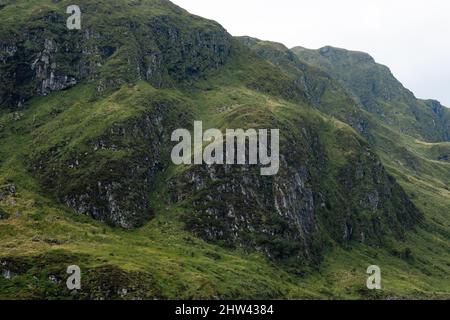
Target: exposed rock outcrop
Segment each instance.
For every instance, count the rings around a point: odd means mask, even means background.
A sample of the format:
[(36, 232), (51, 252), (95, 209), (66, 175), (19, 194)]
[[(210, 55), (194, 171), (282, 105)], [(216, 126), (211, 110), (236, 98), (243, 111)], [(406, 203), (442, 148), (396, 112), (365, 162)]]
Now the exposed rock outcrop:
[(349, 133), (343, 134), (342, 154), (351, 149), (346, 158), (347, 163), (333, 173), (336, 160), (328, 157), (328, 148), (334, 148), (321, 139), (314, 130), (301, 123), (297, 123), (302, 130), (284, 128), (285, 134), (289, 133), (280, 149), (282, 154), (279, 174), (272, 177), (260, 176), (257, 166), (195, 166), (170, 181), (172, 201), (191, 209), (185, 217), (187, 228), (206, 240), (222, 243), (234, 247), (244, 247), (259, 250), (276, 259), (296, 258), (301, 261), (316, 262), (320, 260), (321, 250), (327, 240), (324, 234), (330, 235), (335, 241), (345, 244), (355, 241), (378, 245), (383, 242), (386, 235), (402, 238), (406, 229), (412, 228), (423, 217), (393, 178), (387, 174), (376, 156), (364, 142)]
[(154, 102), (154, 107), (150, 110), (130, 119), (112, 126), (105, 131), (102, 135), (84, 142), (75, 149), (62, 145), (57, 145), (47, 152), (34, 154), (31, 159), (33, 172), (39, 177), (45, 187), (51, 191), (60, 200), (79, 213), (88, 215), (107, 223), (129, 229), (137, 227), (150, 219), (153, 213), (149, 198), (154, 186), (156, 174), (162, 172), (168, 165), (167, 161), (162, 161), (162, 157), (169, 152), (167, 148), (171, 132), (177, 126), (177, 122), (169, 122), (169, 117), (173, 118), (175, 114), (181, 114), (186, 106), (180, 105), (169, 100)]
[[(231, 46), (231, 38), (221, 26), (213, 22), (194, 18), (205, 25), (197, 27), (194, 23), (187, 23), (184, 12), (169, 2), (163, 2), (171, 14), (155, 15), (151, 6), (144, 5), (138, 16), (124, 19), (119, 15), (110, 15), (110, 27), (105, 28), (95, 20), (95, 16), (109, 10), (109, 5), (102, 6), (94, 3), (86, 2), (83, 6), (83, 26), (81, 30), (67, 30), (65, 8), (61, 3), (56, 10), (40, 10), (31, 17), (31, 22), (17, 30), (4, 30), (0, 35), (0, 107), (20, 108), (26, 100), (34, 96), (44, 95), (69, 88), (81, 82), (95, 81), (100, 92), (140, 80), (145, 80), (157, 87), (169, 87), (180, 81), (197, 77), (224, 64), (230, 52)], [(114, 11), (127, 10), (127, 4), (118, 2), (114, 4)]]

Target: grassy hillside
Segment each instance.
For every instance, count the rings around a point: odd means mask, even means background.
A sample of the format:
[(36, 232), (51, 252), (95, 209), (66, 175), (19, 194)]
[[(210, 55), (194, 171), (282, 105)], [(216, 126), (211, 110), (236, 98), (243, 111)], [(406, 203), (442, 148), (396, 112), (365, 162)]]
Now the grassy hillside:
[[(304, 84), (307, 92), (311, 92), (310, 100), (316, 108), (351, 125), (365, 137), (380, 156), (387, 169), (407, 191), (411, 199), (425, 214), (425, 221), (422, 226), (429, 238), (424, 242), (432, 243), (448, 252), (449, 187), (450, 177), (448, 161), (447, 139), (448, 119), (449, 112), (436, 101), (419, 101), (392, 76), (386, 67), (376, 65), (372, 58), (366, 54), (328, 47), (321, 50), (310, 50), (298, 47), (291, 50), (279, 44), (248, 38), (239, 39), (261, 56), (269, 59), (287, 73), (291, 74)], [(381, 103), (382, 101), (393, 117), (381, 116), (379, 112), (367, 107)], [(399, 125), (403, 120), (398, 120), (406, 114), (412, 114), (415, 120), (409, 120), (415, 128), (408, 131), (405, 126)], [(388, 99), (373, 88), (390, 92), (396, 99)], [(431, 258), (433, 250), (430, 245), (427, 252), (423, 252), (422, 256)], [(329, 96), (328, 91), (332, 91), (333, 99), (330, 104), (325, 97)], [(427, 139), (443, 139), (438, 142), (427, 142)], [(354, 102), (343, 102), (350, 96)], [(432, 125), (427, 124), (428, 119), (432, 119)], [(443, 279), (448, 282), (448, 277), (443, 274)], [(427, 116), (422, 117), (417, 114), (421, 112)], [(409, 109), (403, 109), (406, 104)], [(420, 239), (414, 246), (420, 244)], [(436, 233), (441, 236), (435, 238)]]
[(380, 121), (397, 130), (408, 135), (424, 140), (436, 142), (441, 141), (448, 141), (450, 126), (450, 112), (438, 103), (431, 104), (430, 102), (419, 100), (396, 79), (387, 67), (376, 63), (372, 57), (365, 53), (330, 47), (325, 47), (318, 50), (311, 50), (298, 47), (291, 49), (302, 61), (325, 71), (340, 83), (364, 109), (368, 111)]
[[(329, 71), (301, 59), (282, 46), (250, 39), (233, 39), (216, 23), (191, 15), (167, 1), (86, 1), (81, 2), (88, 32), (68, 34), (63, 29), (65, 1), (6, 1), (0, 12), (2, 28), (0, 48), (5, 61), (0, 79), (0, 298), (68, 299), (195, 299), (302, 299), (450, 298), (449, 251), (450, 166), (448, 162), (448, 143), (407, 134), (361, 105), (361, 101)], [(220, 166), (174, 166), (169, 159), (171, 131), (182, 126), (190, 129), (194, 120), (202, 120), (205, 128), (281, 128), (281, 174), (271, 178), (261, 178), (256, 167), (228, 168)], [(66, 267), (75, 263), (82, 268), (82, 290), (70, 293), (65, 287)], [(367, 267), (375, 263), (382, 268), (383, 291), (370, 291), (366, 289)], [(76, 78), (76, 83), (44, 86), (52, 73)], [(44, 56), (41, 72), (28, 68), (35, 58)], [(67, 43), (79, 43), (79, 51), (60, 52)], [(28, 70), (23, 79), (16, 77), (22, 69)], [(50, 31), (43, 35), (33, 35), (42, 28)]]
[[(246, 250), (227, 249), (215, 244), (208, 244), (187, 232), (182, 221), (187, 209), (170, 204), (163, 176), (152, 196), (155, 218), (149, 223), (135, 231), (123, 231), (75, 214), (45, 195), (41, 188), (25, 169), (27, 165), (24, 153), (32, 143), (32, 137), (26, 130), (26, 123), (33, 118), (38, 104), (32, 104), (21, 120), (11, 120), (14, 114), (7, 114), (2, 119), (3, 123), (8, 121), (13, 122), (14, 136), (2, 138), (2, 145), (7, 145), (9, 149), (2, 149), (2, 169), (3, 189), (13, 182), (17, 189), (2, 200), (1, 208), (9, 217), (0, 222), (3, 269), (12, 271), (12, 279), (1, 278), (2, 297), (41, 298), (54, 298), (71, 297), (70, 293), (64, 290), (65, 265), (78, 264), (83, 268), (83, 290), (74, 298), (121, 298), (122, 288), (128, 291), (122, 298), (215, 298), (373, 298), (372, 294), (365, 289), (365, 267), (376, 262), (383, 266), (384, 291), (376, 297), (445, 297), (448, 286), (445, 281), (447, 264), (444, 234), (421, 231), (408, 233), (404, 242), (388, 241), (383, 248), (371, 247), (357, 243), (352, 243), (344, 247), (330, 240), (325, 251), (325, 257), (319, 268), (307, 267), (294, 271), (292, 266), (273, 262), (259, 253)], [(59, 97), (61, 93), (54, 93), (52, 97)]]

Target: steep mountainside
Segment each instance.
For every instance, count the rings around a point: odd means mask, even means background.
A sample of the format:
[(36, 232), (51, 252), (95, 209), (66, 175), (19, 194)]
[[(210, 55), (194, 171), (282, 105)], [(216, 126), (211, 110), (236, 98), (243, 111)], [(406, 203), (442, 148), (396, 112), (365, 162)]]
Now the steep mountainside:
[[(415, 99), (391, 74), (386, 67), (375, 64), (372, 58), (366, 54), (328, 47), (323, 50), (310, 50), (298, 47), (291, 50), (280, 44), (242, 36), (239, 40), (248, 46), (260, 56), (268, 59), (284, 71), (296, 77), (298, 82), (303, 84), (313, 106), (323, 112), (349, 124), (364, 136), (381, 158), (387, 169), (408, 192), (411, 198), (426, 214), (425, 229), (443, 236), (444, 248), (448, 249), (448, 234), (450, 175), (450, 167), (448, 161), (450, 143), (447, 142), (448, 120), (449, 111), (437, 101), (423, 101)], [(381, 101), (400, 119), (414, 114), (414, 120), (409, 119), (414, 128), (407, 135), (405, 128), (398, 125), (401, 121), (392, 121), (373, 110), (368, 109), (360, 100), (364, 100), (373, 106)], [(399, 97), (404, 95), (410, 100), (401, 102), (399, 98), (389, 101), (371, 91), (375, 87), (382, 88), (388, 81), (393, 84), (384, 89)], [(338, 52), (332, 59), (334, 65), (341, 66), (341, 71), (336, 71), (330, 62), (326, 63), (319, 57), (321, 52), (332, 55), (331, 50)], [(355, 89), (345, 83), (345, 79), (354, 83)], [(427, 142), (427, 135), (431, 140), (439, 139), (435, 142)], [(348, 56), (355, 56), (360, 58), (349, 60)], [(361, 81), (353, 81), (351, 75)], [(432, 118), (432, 126), (426, 121)], [(406, 104), (408, 110), (401, 112)], [(435, 237), (430, 234), (428, 242)], [(352, 97), (353, 102), (349, 102), (347, 97)], [(385, 71), (382, 76), (377, 70)], [(415, 117), (422, 112), (425, 116)], [(372, 92), (369, 96), (363, 93)], [(332, 99), (329, 98), (332, 91)]]
[(420, 139), (432, 142), (449, 141), (450, 137), (450, 111), (435, 101), (425, 101), (419, 100), (396, 79), (387, 67), (376, 63), (372, 57), (365, 53), (351, 51), (330, 47), (325, 47), (318, 50), (312, 50), (296, 47), (291, 50), (303, 61), (324, 70), (343, 85), (361, 105), (378, 119), (402, 132)]
[[(316, 298), (449, 297), (448, 210), (450, 204), (448, 146), (447, 111), (436, 102), (417, 102), (403, 87), (389, 84), (389, 97), (352, 88), (350, 75), (284, 46), (249, 38), (233, 38), (217, 23), (192, 15), (166, 0), (81, 0), (82, 30), (67, 30), (65, 9), (71, 1), (9, 1), (3, 1), (0, 11), (0, 246), (0, 298), (186, 298)], [(194, 120), (203, 120), (203, 128), (280, 128), (280, 172), (274, 176), (261, 176), (258, 166), (189, 165), (175, 166), (170, 159), (172, 130), (192, 127)], [(383, 267), (384, 291), (372, 292), (365, 288), (366, 268), (373, 263)], [(83, 270), (83, 289), (72, 294), (65, 288), (66, 267), (77, 263)], [(359, 74), (363, 61), (347, 60), (348, 67)], [(385, 101), (395, 101), (387, 114)]]
[(216, 23), (189, 15), (185, 11), (166, 1), (81, 1), (76, 2), (82, 9), (82, 30), (68, 30), (66, 26), (67, 15), (64, 10), (69, 4), (65, 1), (3, 1), (2, 15), (3, 21), (0, 36), (2, 40), (0, 59), (2, 63), (0, 89), (0, 102), (3, 107), (8, 106), (12, 108), (20, 107), (29, 97), (66, 89), (84, 81), (95, 80), (97, 91), (102, 92), (116, 89), (126, 83), (133, 83), (141, 79), (147, 81), (156, 87), (172, 87), (176, 82), (199, 76), (206, 71), (223, 64), (230, 50), (230, 37), (221, 26)]

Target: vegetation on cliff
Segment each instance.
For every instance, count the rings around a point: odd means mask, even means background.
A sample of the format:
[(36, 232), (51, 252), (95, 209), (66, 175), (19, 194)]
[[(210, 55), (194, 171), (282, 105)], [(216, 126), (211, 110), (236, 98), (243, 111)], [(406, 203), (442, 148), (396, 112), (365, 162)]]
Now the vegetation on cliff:
[[(232, 38), (219, 24), (193, 15), (165, 0), (78, 1), (83, 13), (82, 31), (65, 29), (65, 9), (69, 1), (5, 1), (0, 8), (0, 270), (0, 298), (150, 299), (169, 298), (449, 298), (450, 281), (447, 272), (450, 263), (448, 217), (450, 207), (449, 112), (436, 101), (419, 101), (396, 81), (387, 69), (378, 65), (367, 55), (328, 47), (318, 51), (296, 48), (290, 50), (281, 45), (250, 38)], [(281, 133), (281, 165), (279, 176), (261, 177), (255, 167), (201, 166), (174, 166), (169, 159), (171, 146), (170, 135), (175, 128), (192, 126), (194, 120), (201, 120), (206, 128), (279, 128)], [(375, 263), (383, 269), (383, 291), (373, 293), (365, 288), (366, 268)], [(77, 263), (83, 270), (82, 291), (70, 292), (65, 288), (66, 267)]]

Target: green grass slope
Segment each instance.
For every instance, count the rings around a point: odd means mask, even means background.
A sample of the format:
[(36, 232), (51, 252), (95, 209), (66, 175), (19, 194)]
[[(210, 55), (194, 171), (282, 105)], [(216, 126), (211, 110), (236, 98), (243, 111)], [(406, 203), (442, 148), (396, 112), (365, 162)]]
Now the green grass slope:
[[(354, 243), (344, 248), (331, 240), (323, 261), (318, 269), (305, 268), (301, 273), (293, 273), (292, 267), (270, 261), (262, 254), (246, 250), (226, 249), (219, 245), (204, 242), (187, 231), (182, 221), (186, 208), (175, 206), (170, 202), (164, 176), (160, 178), (152, 197), (156, 217), (149, 223), (135, 231), (124, 231), (76, 214), (49, 198), (26, 169), (27, 161), (26, 153), (33, 140), (27, 129), (27, 122), (32, 120), (40, 103), (32, 104), (19, 120), (13, 120), (14, 113), (3, 115), (2, 122), (15, 133), (9, 134), (3, 132), (2, 145), (8, 147), (2, 150), (2, 190), (7, 190), (6, 185), (13, 183), (16, 187), (14, 194), (4, 191), (0, 207), (9, 217), (0, 221), (3, 272), (10, 271), (12, 278), (2, 277), (0, 281), (1, 294), (3, 298), (188, 298), (354, 298), (413, 297), (418, 298), (445, 297), (448, 286), (444, 279), (447, 264), (444, 235), (433, 235), (424, 231), (408, 233), (405, 241), (398, 242), (393, 239), (380, 248)], [(372, 263), (382, 264), (384, 291), (375, 296), (365, 289), (365, 268)], [(72, 264), (79, 264), (83, 271), (83, 290), (74, 296), (64, 288), (65, 268)], [(118, 108), (128, 108), (127, 104)], [(56, 92), (55, 97), (62, 95)]]
[[(423, 101), (415, 99), (390, 73), (385, 67), (377, 65), (367, 54), (351, 52), (345, 50), (327, 47), (322, 50), (310, 50), (299, 47), (290, 50), (279, 44), (248, 38), (239, 39), (259, 55), (268, 59), (287, 73), (296, 77), (311, 94), (309, 98), (316, 108), (351, 125), (363, 135), (380, 156), (387, 169), (408, 192), (414, 203), (426, 214), (422, 233), (428, 240), (417, 239), (412, 247), (422, 247), (422, 257), (433, 257), (433, 245), (423, 252), (423, 242), (431, 243), (443, 250), (442, 265), (446, 269), (448, 254), (444, 253), (449, 247), (448, 229), (449, 209), (449, 186), (450, 178), (447, 143), (448, 117), (449, 112), (436, 101)], [(392, 117), (388, 117), (369, 107), (376, 106), (383, 102)], [(393, 98), (387, 98), (378, 91), (388, 92)], [(331, 103), (327, 102), (326, 96), (332, 96)], [(355, 101), (349, 102), (346, 97), (350, 97)], [(429, 139), (439, 142), (425, 142)], [(448, 281), (448, 275), (441, 276)], [(430, 124), (427, 119), (432, 119)]]
[(291, 49), (300, 60), (325, 71), (341, 84), (360, 104), (364, 108), (372, 114), (379, 120), (401, 132), (423, 140), (436, 142), (441, 141), (448, 141), (450, 133), (450, 112), (437, 102), (432, 102), (416, 99), (412, 92), (408, 90), (395, 78), (387, 67), (376, 63), (372, 57), (366, 53), (350, 51), (332, 47), (325, 47), (317, 50), (313, 50), (298, 47)]
[[(190, 15), (166, 1), (104, 1), (84, 1), (89, 29), (104, 36), (104, 45), (117, 48), (113, 56), (89, 55), (76, 59), (76, 66), (85, 66), (94, 58), (96, 67), (85, 77), (75, 74), (78, 83), (62, 91), (38, 92), (46, 73), (22, 87), (23, 82), (11, 82), (12, 73), (2, 73), (2, 93), (27, 92), (22, 96), (3, 96), (0, 112), (0, 298), (43, 299), (217, 299), (311, 299), (450, 298), (448, 210), (450, 203), (446, 143), (427, 143), (393, 129), (368, 112), (359, 113), (358, 102), (325, 72), (300, 61), (287, 52), (288, 63), (274, 63), (274, 55), (259, 56), (225, 33), (217, 24)], [(265, 181), (258, 176), (238, 171), (215, 184), (205, 177), (205, 167), (174, 167), (169, 160), (171, 129), (179, 127), (190, 127), (194, 119), (203, 121), (205, 128), (280, 126), (282, 132), (282, 152), (286, 157), (280, 177)], [(200, 214), (207, 207), (219, 210), (222, 204), (213, 189), (232, 186), (230, 204), (248, 205), (255, 201), (276, 201), (282, 192), (299, 195), (293, 199), (284, 197), (295, 213), (281, 218), (275, 207), (251, 205), (246, 209), (233, 208), (238, 219), (250, 211), (250, 230), (239, 224), (236, 238), (205, 237), (205, 230), (232, 230), (232, 224)], [(61, 14), (66, 2), (22, 2), (8, 1), (0, 11), (0, 15), (18, 16), (17, 22), (6, 18), (5, 29), (27, 26), (33, 31), (40, 24), (53, 26), (54, 21), (45, 20), (49, 12)], [(82, 267), (82, 291), (70, 292), (65, 288), (66, 268), (74, 263)], [(367, 266), (378, 264), (382, 268), (383, 291), (372, 292), (366, 289)], [(33, 57), (40, 54), (45, 38), (34, 39), (35, 49), (21, 47), (22, 38), (17, 36), (17, 48)], [(360, 119), (372, 125), (370, 140), (358, 134)], [(19, 65), (13, 54), (2, 67), (13, 73)], [(156, 39), (151, 48), (141, 44), (149, 31)], [(96, 8), (114, 13), (107, 19), (102, 11), (93, 19), (88, 12)], [(59, 45), (65, 41), (58, 30), (53, 30), (50, 37)], [(118, 34), (125, 24), (127, 32), (133, 31), (136, 42)], [(186, 178), (194, 173), (199, 177), (198, 184), (190, 187)], [(53, 71), (64, 75), (73, 70), (64, 64)], [(155, 52), (162, 53), (158, 64), (148, 63)], [(244, 185), (251, 198), (235, 191)], [(338, 118), (338, 110), (348, 113), (351, 117)], [(296, 185), (295, 174), (300, 175), (305, 182)], [(252, 190), (252, 185), (278, 186)], [(138, 49), (141, 54), (136, 64), (132, 62)], [(147, 78), (142, 68), (155, 71)], [(108, 22), (118, 28), (106, 32)], [(165, 34), (173, 35), (177, 41), (170, 42)], [(90, 49), (89, 39), (79, 40)], [(309, 202), (314, 204), (314, 211), (307, 211)], [(311, 88), (319, 90), (320, 100)], [(308, 82), (298, 81), (303, 75)]]

